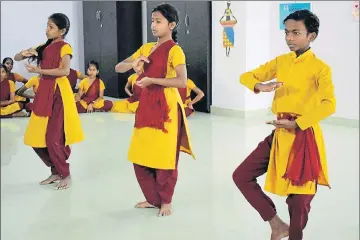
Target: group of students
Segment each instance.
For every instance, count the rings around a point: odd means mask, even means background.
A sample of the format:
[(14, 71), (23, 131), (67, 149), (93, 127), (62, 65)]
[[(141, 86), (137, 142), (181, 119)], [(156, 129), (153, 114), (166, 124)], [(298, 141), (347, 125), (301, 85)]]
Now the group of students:
[[(33, 104), (30, 99), (34, 99), (35, 96), (40, 83), (40, 76), (38, 75), (31, 77), (29, 80), (17, 73), (12, 73), (13, 63), (13, 59), (9, 57), (3, 59), (3, 64), (0, 64), (1, 69), (1, 73), (2, 95), (1, 101), (5, 101), (1, 106), (1, 118), (24, 117), (30, 116), (32, 110)], [(70, 69), (70, 73), (67, 77), (74, 92), (77, 91), (76, 87), (78, 79), (83, 79), (87, 77), (81, 73), (73, 69)], [(16, 82), (20, 82), (23, 83), (23, 86), (16, 90)], [(26, 92), (28, 89), (32, 89), (34, 94), (29, 94)], [(24, 108), (27, 113), (23, 112)]]
[[(135, 84), (138, 76), (135, 72), (129, 77), (125, 87), (125, 91), (130, 97), (126, 99), (113, 102), (109, 100), (104, 100), (104, 95), (105, 85), (99, 75), (99, 63), (95, 61), (90, 61), (87, 67), (87, 76), (71, 68), (70, 73), (67, 77), (74, 93), (78, 113), (104, 112), (127, 113), (135, 113), (139, 102), (139, 97), (142, 89)], [(13, 59), (9, 57), (3, 59), (3, 64), (0, 65), (1, 69), (1, 79), (3, 92), (0, 118), (27, 117), (32, 113), (33, 104), (29, 99), (34, 99), (40, 82), (40, 76), (38, 75), (32, 77), (28, 80), (19, 74), (11, 72), (13, 67)], [(179, 88), (179, 92), (183, 100), (185, 111), (187, 117), (195, 112), (193, 105), (199, 101), (204, 97), (203, 91), (195, 85), (191, 79), (187, 79), (186, 88)], [(20, 82), (24, 85), (16, 90), (15, 82)], [(196, 92), (196, 97), (191, 100), (191, 92)], [(28, 89), (32, 89), (34, 94), (25, 93)], [(81, 80), (77, 86), (78, 79)]]
[[(330, 67), (314, 55), (309, 45), (317, 38), (319, 27), (319, 19), (308, 10), (300, 10), (291, 14), (284, 20), (285, 28), (285, 40), (291, 52), (280, 56), (256, 69), (241, 75), (240, 82), (256, 94), (275, 91), (272, 109), (278, 120), (266, 122), (276, 127), (240, 165), (233, 173), (233, 181), (247, 200), (271, 226), (271, 240), (279, 240), (287, 237), (291, 240), (303, 240), (303, 230), (307, 224), (311, 202), (316, 193), (318, 185), (330, 186), (329, 182), (323, 137), (319, 122), (334, 113), (336, 105)], [(172, 213), (171, 204), (178, 175), (177, 169), (180, 151), (190, 154), (194, 158), (184, 105), (185, 94), (178, 90), (187, 87), (187, 74), (185, 54), (177, 41), (177, 29), (179, 21), (177, 10), (169, 4), (161, 4), (152, 10), (152, 21), (151, 28), (158, 41), (145, 44), (132, 55), (115, 66), (115, 72), (123, 73), (132, 69), (137, 73), (130, 78), (127, 88), (131, 85), (133, 89), (125, 103), (127, 110), (136, 109), (133, 133), (127, 158), (133, 163), (135, 174), (146, 201), (137, 204), (136, 208), (159, 208), (159, 216), (167, 216)], [(70, 21), (64, 14), (56, 13), (49, 17), (46, 32), (48, 40), (45, 44), (22, 51), (13, 58), (18, 61), (28, 58), (37, 62), (37, 65), (26, 64), (28, 72), (41, 74), (41, 80), (34, 100), (31, 117), (25, 133), (24, 142), (33, 148), (38, 155), (51, 170), (51, 175), (40, 184), (48, 184), (58, 181), (55, 189), (64, 189), (70, 186), (71, 180), (69, 165), (66, 161), (70, 155), (69, 145), (82, 141), (84, 137), (77, 109), (80, 103), (84, 110), (97, 99), (93, 98), (76, 103), (67, 77), (70, 71), (71, 47), (63, 40), (70, 28)], [(277, 214), (274, 204), (257, 183), (257, 178), (267, 172), (265, 190), (281, 196), (287, 196), (290, 218), (290, 225), (283, 222)], [(98, 81), (92, 91), (104, 89), (103, 85)], [(95, 75), (97, 67), (94, 63), (94, 69), (90, 69)], [(90, 91), (90, 82), (85, 87)], [(276, 82), (270, 81), (276, 78)]]

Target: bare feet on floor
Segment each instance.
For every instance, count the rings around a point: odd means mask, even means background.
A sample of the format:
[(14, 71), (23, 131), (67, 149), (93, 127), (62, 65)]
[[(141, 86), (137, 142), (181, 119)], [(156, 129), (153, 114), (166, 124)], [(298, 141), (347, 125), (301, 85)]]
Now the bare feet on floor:
[(45, 185), (50, 184), (56, 181), (61, 180), (61, 177), (58, 175), (52, 175), (50, 176), (46, 179), (40, 182), (40, 185)]
[(66, 189), (70, 187), (72, 181), (71, 180), (71, 176), (68, 176), (68, 177), (61, 179), (58, 184), (57, 183), (54, 189), (57, 190), (62, 190)]
[(146, 201), (142, 202), (140, 202), (136, 204), (135, 208), (154, 208), (156, 207), (152, 205)]
[(272, 231), (271, 236), (271, 240), (280, 240), (289, 236), (289, 225), (284, 222), (276, 215), (275, 215), (273, 219), (269, 221)]
[(170, 216), (172, 213), (171, 204), (161, 204), (161, 208), (160, 208), (158, 216), (160, 217), (163, 216)]

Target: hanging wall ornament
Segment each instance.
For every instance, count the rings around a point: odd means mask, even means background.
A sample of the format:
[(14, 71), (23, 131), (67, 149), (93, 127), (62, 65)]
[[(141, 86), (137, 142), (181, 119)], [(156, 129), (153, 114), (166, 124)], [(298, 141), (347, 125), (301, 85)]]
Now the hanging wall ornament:
[(355, 20), (358, 21), (359, 21), (359, 1), (354, 1), (353, 3), (353, 7), (352, 14)]
[(227, 3), (227, 7), (225, 10), (224, 14), (220, 20), (220, 23), (223, 27), (223, 46), (226, 50), (226, 56), (229, 56), (230, 52), (230, 49), (234, 47), (234, 26), (236, 25), (237, 21), (235, 17), (234, 17), (230, 8), (231, 3), (229, 0)]

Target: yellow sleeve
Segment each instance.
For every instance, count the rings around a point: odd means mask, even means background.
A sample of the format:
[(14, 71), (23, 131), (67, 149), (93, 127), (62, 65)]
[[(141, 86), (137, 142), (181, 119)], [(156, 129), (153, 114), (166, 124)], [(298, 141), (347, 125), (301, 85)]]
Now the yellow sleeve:
[(17, 73), (14, 73), (14, 75), (15, 81), (19, 81), (18, 82), (23, 80), (24, 78), (24, 77)]
[(311, 112), (306, 113), (299, 117), (296, 121), (300, 129), (304, 130), (318, 123), (322, 120), (331, 115), (335, 112), (336, 108), (336, 100), (334, 92), (334, 87), (332, 81), (332, 76), (330, 67), (326, 66), (328, 67), (323, 68), (319, 74), (317, 81), (316, 79), (317, 89), (318, 95), (321, 102), (316, 108), (311, 110)]
[(77, 78), (79, 79), (82, 74), (80, 71), (76, 71), (77, 73)]
[(16, 89), (15, 84), (14, 82), (9, 80), (10, 90), (11, 93), (15, 93)]
[(143, 44), (134, 54), (133, 53), (131, 57), (134, 59), (134, 60), (138, 58), (142, 55), (144, 46)]
[(66, 55), (70, 55), (71, 58), (73, 55), (73, 51), (70, 45), (69, 44), (65, 44), (67, 45), (64, 45), (61, 49), (60, 57), (62, 58)]
[(105, 90), (105, 86), (103, 81), (101, 79), (100, 82), (100, 91), (101, 91)]
[(129, 76), (127, 80), (128, 83), (131, 83), (132, 81), (132, 77), (133, 79), (134, 74), (133, 74)]
[(182, 49), (179, 45), (175, 45), (170, 51), (171, 63), (174, 68), (175, 68), (180, 65), (184, 65), (186, 64), (186, 60), (185, 55)]
[(186, 85), (188, 86), (186, 87), (192, 90), (196, 87), (196, 86), (192, 80), (190, 79), (188, 79)]
[(131, 83), (135, 82), (138, 76), (135, 72), (134, 75), (133, 73), (130, 77), (129, 75), (128, 82)]
[(84, 86), (86, 79), (85, 77), (83, 80), (82, 79), (78, 85), (78, 89), (84, 90)]
[(264, 82), (272, 80), (276, 77), (276, 73), (278, 58), (276, 58), (271, 61), (264, 64), (254, 70), (245, 73), (240, 76), (240, 83), (242, 84), (249, 89), (254, 92), (254, 88), (257, 83)]
[(27, 83), (25, 85), (26, 88), (28, 89), (36, 85), (36, 83), (38, 76), (34, 76), (32, 77), (31, 77)]

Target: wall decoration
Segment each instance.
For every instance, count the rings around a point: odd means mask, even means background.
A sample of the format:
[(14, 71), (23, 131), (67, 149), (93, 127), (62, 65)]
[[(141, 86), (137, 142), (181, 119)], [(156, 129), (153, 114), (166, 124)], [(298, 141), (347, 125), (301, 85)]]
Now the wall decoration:
[(220, 24), (223, 26), (223, 46), (226, 50), (226, 56), (229, 56), (230, 52), (230, 49), (234, 47), (234, 27), (237, 23), (237, 19), (234, 17), (230, 8), (231, 3), (229, 0), (227, 3), (227, 7), (225, 10), (224, 14), (221, 18), (220, 20)]
[(354, 20), (358, 22), (359, 20), (359, 1), (354, 1), (353, 3), (353, 7), (352, 14), (354, 18)]
[(296, 11), (305, 9), (311, 11), (311, 4), (309, 3), (281, 3), (279, 6), (279, 13), (280, 19), (279, 17), (280, 23), (280, 30), (284, 30), (285, 28), (283, 21), (287, 16)]

